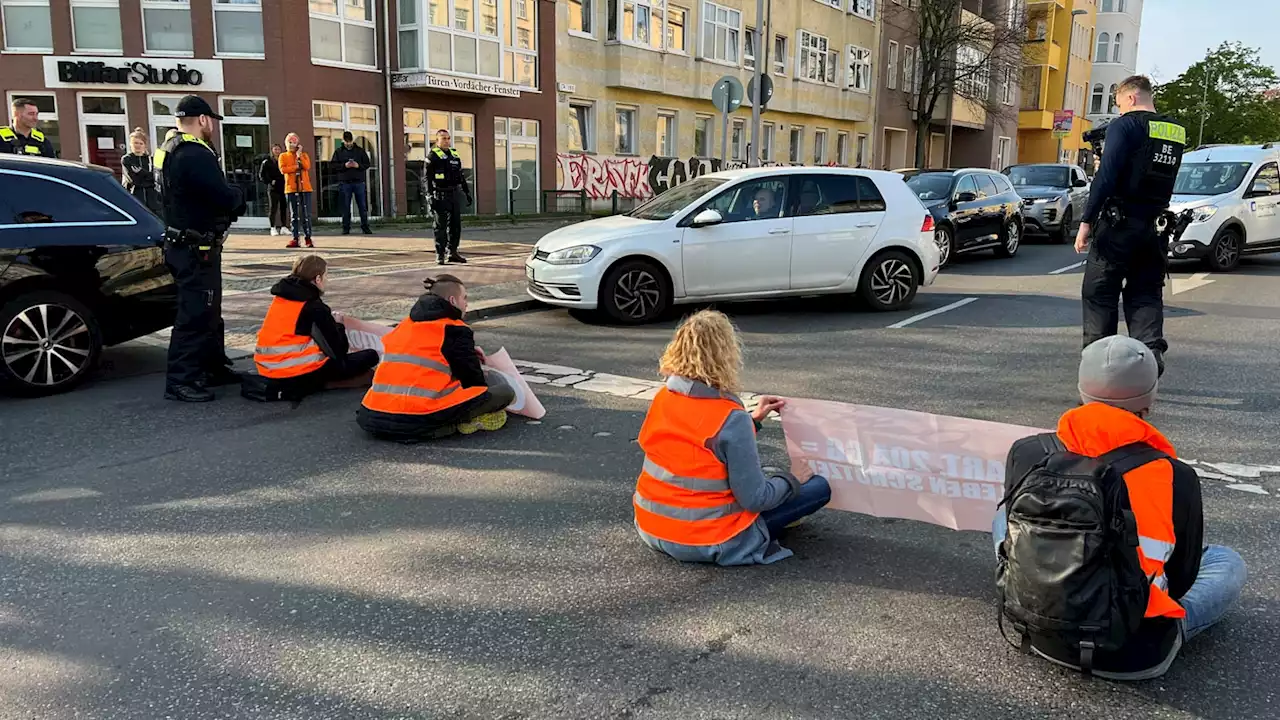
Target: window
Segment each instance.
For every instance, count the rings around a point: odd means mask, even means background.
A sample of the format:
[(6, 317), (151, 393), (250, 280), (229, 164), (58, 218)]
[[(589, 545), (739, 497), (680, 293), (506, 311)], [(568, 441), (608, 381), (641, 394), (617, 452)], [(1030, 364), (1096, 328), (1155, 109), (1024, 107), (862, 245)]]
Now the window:
[(1117, 12), (1122, 12), (1122, 13), (1127, 11), (1127, 4), (1126, 0), (1117, 0)]
[(846, 75), (846, 83), (848, 87), (858, 92), (869, 93), (871, 89), (872, 66), (870, 50), (852, 45), (848, 45), (847, 50), (848, 65)]
[(1010, 105), (1014, 104), (1016, 87), (1014, 77), (1014, 70), (1013, 66), (1005, 66), (1001, 72), (1000, 99), (1003, 104)]
[(144, 44), (145, 51), (149, 53), (167, 53), (188, 54), (192, 53), (193, 47), (189, 0), (142, 0), (142, 9)]
[(595, 152), (596, 146), (595, 139), (595, 105), (589, 102), (571, 101), (569, 105), (570, 118), (569, 131), (566, 141), (566, 146), (570, 151), (589, 152)]
[(1118, 33), (1114, 36), (1113, 47), (1112, 62), (1117, 63), (1122, 63), (1122, 46), (1124, 37), (1123, 33)]
[(739, 36), (741, 24), (741, 15), (739, 11), (717, 5), (710, 2), (704, 2), (702, 20), (702, 43), (701, 52), (703, 57), (737, 65), (739, 61)]
[(789, 55), (788, 52), (787, 37), (780, 35), (775, 35), (774, 42), (773, 65), (773, 71), (775, 75), (786, 76), (786, 66)]
[(914, 90), (913, 86), (915, 74), (915, 48), (908, 46), (904, 46), (902, 50), (903, 91), (913, 94)]
[(758, 31), (754, 28), (748, 27), (745, 31), (745, 38), (743, 52), (743, 66), (749, 70), (754, 70), (756, 61), (756, 48), (758, 40)]
[[(530, 88), (538, 87), (537, 68), (536, 3), (531, 0), (451, 0), (428, 0), (426, 4), (426, 65), (428, 69), (482, 77)], [(500, 34), (500, 15), (503, 29)]]
[(148, 111), (150, 131), (150, 143), (153, 150), (162, 144), (167, 133), (171, 130), (176, 128), (176, 118), (177, 104), (182, 96), (174, 95), (148, 95)]
[(804, 176), (799, 199), (798, 216), (806, 216), (840, 214), (860, 212), (881, 212), (885, 210), (885, 201), (873, 182), (868, 178), (855, 175), (818, 175)]
[(610, 28), (609, 39), (619, 41), (628, 44), (660, 50), (663, 45), (663, 16), (661, 0), (610, 0)]
[(760, 160), (763, 162), (772, 162), (774, 159), (775, 126), (771, 123), (763, 123), (761, 128), (760, 145)]
[(1109, 49), (1110, 37), (1109, 33), (1103, 32), (1098, 35), (1095, 62), (1107, 62), (1109, 55)]
[(616, 135), (614, 153), (621, 155), (637, 155), (636, 128), (636, 108), (617, 107), (615, 113), (615, 127)]
[(127, 149), (127, 137), (130, 126), (124, 93), (78, 94), (80, 110), (79, 119), (82, 152), (80, 157), (82, 161), (110, 168), (118, 178), (122, 175), (121, 160)]
[(888, 45), (888, 72), (887, 87), (895, 90), (898, 86), (898, 43), (894, 41), (890, 41)]
[(1118, 108), (1116, 102), (1117, 84), (1112, 84), (1109, 89), (1108, 94), (1108, 113), (1113, 114), (1117, 112)]
[(978, 195), (978, 189), (976, 184), (972, 175), (965, 175), (960, 179), (955, 188), (954, 195), (957, 196), (962, 193), (970, 193), (976, 198)]
[(1099, 83), (1093, 86), (1090, 104), (1090, 113), (1101, 113), (1103, 108), (1104, 92), (1103, 85)]
[(1278, 168), (1276, 163), (1268, 163), (1261, 168), (1255, 176), (1253, 181), (1250, 185), (1249, 190), (1252, 191), (1254, 185), (1261, 183), (1265, 183), (1268, 189), (1269, 195), (1280, 195), (1280, 168)]
[(836, 163), (842, 166), (848, 166), (848, 134), (844, 132), (837, 132), (836, 155)]
[(995, 165), (995, 169), (1002, 170), (1009, 164), (1011, 144), (1011, 138), (1007, 137), (998, 137), (998, 146)]
[(7, 204), (15, 213), (10, 217), (0, 217), (0, 228), (16, 225), (52, 223), (82, 225), (126, 225), (134, 221), (118, 209), (105, 203), (101, 198), (66, 181), (43, 176), (19, 177), (0, 171), (0, 185)]
[(961, 76), (956, 83), (957, 91), (961, 96), (975, 100), (986, 100), (989, 96), (989, 66), (990, 62), (983, 52), (972, 46), (961, 46), (957, 52), (957, 71)]
[(759, 179), (744, 182), (729, 189), (716, 196), (699, 210), (712, 209), (720, 213), (725, 223), (775, 219), (784, 217), (788, 206), (786, 194), (787, 181), (776, 179)]
[(1100, 12), (1114, 12), (1114, 0), (1102, 0)]
[(568, 0), (569, 12), (569, 31), (589, 35), (593, 34), (593, 15), (594, 11), (593, 0)]
[(374, 21), (374, 0), (310, 0), (310, 35), (312, 60), (324, 63), (339, 63), (370, 67), (377, 67), (376, 44), (376, 27)]
[(688, 11), (683, 8), (669, 6), (666, 12), (666, 50), (682, 53), (688, 52), (686, 36), (686, 32)]
[(676, 115), (672, 112), (659, 112), (657, 124), (657, 155), (664, 157), (675, 157), (678, 137), (677, 130)]
[(854, 14), (870, 20), (874, 20), (875, 12), (875, 0), (850, 0), (850, 11)]
[(397, 45), (398, 58), (397, 59), (398, 67), (403, 70), (421, 68), (421, 39), (418, 15), (418, 3), (414, 0), (400, 0), (397, 15), (398, 26)]
[(734, 120), (732, 124), (730, 143), (730, 155), (732, 160), (739, 161), (743, 160), (745, 156), (744, 147), (744, 129), (745, 125), (743, 120)]
[(818, 0), (818, 2), (829, 5), (837, 9), (841, 9), (843, 4), (842, 0)]
[[(9, 91), (4, 104), (4, 112), (11, 113), (12, 101), (16, 98), (23, 98), (33, 101), (36, 105), (39, 112), (38, 128), (48, 137), (54, 148), (57, 155), (61, 157), (60, 127), (58, 119), (56, 96), (47, 91), (34, 93), (19, 91)], [(8, 122), (12, 123), (12, 118), (8, 118)]]
[[(405, 108), (403, 114), (405, 157), (405, 182), (408, 214), (413, 215), (424, 214), (424, 176), (428, 154), (433, 146), (438, 130), (445, 129), (451, 132), (452, 146), (458, 153), (462, 164), (463, 174), (471, 188), (475, 189), (475, 116), (467, 113), (452, 113), (448, 111)], [(475, 213), (474, 205), (470, 208), (464, 208), (463, 212), (468, 214)]]
[(121, 28), (121, 21), (118, 0), (71, 0), (73, 44), (75, 50), (81, 52), (123, 53)]
[(0, 0), (0, 23), (4, 31), (4, 48), (9, 51), (46, 52), (53, 52), (51, 13), (48, 0)]
[(801, 148), (803, 141), (803, 127), (792, 126), (790, 130), (789, 145), (789, 162), (793, 164), (801, 164)]
[(1000, 191), (991, 177), (984, 174), (977, 174), (975, 177), (979, 192), (979, 198), (984, 199), (998, 195)]
[(867, 160), (867, 154), (868, 136), (865, 134), (858, 134), (856, 138), (856, 152), (855, 161), (857, 167), (864, 167)]
[(813, 82), (829, 84), (835, 84), (836, 52), (829, 50), (828, 38), (803, 30), (799, 30), (799, 48), (797, 72), (797, 77)]
[[(368, 153), (371, 163), (367, 182), (370, 215), (381, 215), (379, 156), (379, 107), (372, 106), (313, 100), (313, 143), (311, 147), (319, 190), (338, 186), (338, 174), (342, 169), (329, 162), (345, 130), (352, 131), (354, 142)], [(321, 191), (316, 194), (316, 212), (319, 217), (338, 217), (341, 211), (336, 194)]]
[(695, 118), (694, 131), (694, 155), (698, 157), (710, 157), (712, 153), (713, 128), (712, 124), (713, 120), (711, 116), (699, 115)]
[(264, 44), (262, 24), (262, 8), (260, 0), (215, 0), (214, 9), (214, 26), (215, 54), (222, 56), (264, 56)]
[(826, 143), (827, 137), (827, 130), (819, 130), (815, 131), (814, 140), (814, 146), (813, 165), (821, 165), (826, 163), (827, 159)]

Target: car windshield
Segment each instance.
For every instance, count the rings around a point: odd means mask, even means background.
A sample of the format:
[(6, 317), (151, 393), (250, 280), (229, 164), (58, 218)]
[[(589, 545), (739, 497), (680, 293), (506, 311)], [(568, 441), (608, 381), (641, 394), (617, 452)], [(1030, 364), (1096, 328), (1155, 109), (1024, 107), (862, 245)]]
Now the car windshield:
[(727, 180), (719, 178), (701, 177), (681, 184), (657, 196), (648, 202), (630, 211), (627, 215), (634, 218), (655, 221), (664, 221), (685, 208), (692, 202), (710, 191), (724, 184)]
[(1015, 166), (1009, 169), (1007, 174), (1015, 188), (1027, 186), (1041, 186), (1065, 188), (1070, 186), (1068, 168), (1056, 166), (1030, 166)]
[(920, 200), (925, 201), (939, 200), (948, 198), (953, 177), (952, 173), (921, 173), (907, 179), (906, 184), (917, 196)]
[(1173, 190), (1174, 194), (1211, 196), (1229, 192), (1240, 186), (1253, 163), (1221, 162), (1219, 163), (1185, 163), (1180, 167)]

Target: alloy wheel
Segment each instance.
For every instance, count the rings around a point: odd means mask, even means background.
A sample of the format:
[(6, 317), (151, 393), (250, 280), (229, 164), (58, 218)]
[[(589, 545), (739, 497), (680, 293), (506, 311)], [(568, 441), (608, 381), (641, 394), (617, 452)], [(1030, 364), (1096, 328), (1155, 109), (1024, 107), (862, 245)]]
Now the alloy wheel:
[(1220, 267), (1231, 268), (1235, 263), (1239, 255), (1239, 242), (1235, 234), (1228, 232), (1219, 240), (1214, 250), (1216, 262)]
[(890, 306), (900, 302), (907, 298), (911, 292), (914, 279), (912, 269), (904, 262), (896, 258), (886, 258), (876, 268), (871, 277), (871, 290), (877, 301), (886, 306)]
[(1017, 251), (1020, 240), (1020, 230), (1017, 223), (1012, 221), (1007, 224), (1006, 233), (1005, 249), (1011, 254)]
[(662, 292), (660, 281), (650, 272), (642, 269), (635, 269), (627, 272), (618, 278), (613, 291), (614, 303), (619, 312), (631, 319), (636, 320), (647, 318), (658, 308)]
[(9, 323), (0, 337), (0, 356), (12, 375), (33, 386), (52, 387), (77, 377), (91, 360), (92, 340), (87, 321), (71, 308), (54, 304), (37, 304), (19, 312)]
[(949, 261), (951, 252), (951, 243), (949, 231), (944, 228), (939, 228), (935, 233), (935, 243), (939, 252), (939, 267), (943, 267), (947, 265)]

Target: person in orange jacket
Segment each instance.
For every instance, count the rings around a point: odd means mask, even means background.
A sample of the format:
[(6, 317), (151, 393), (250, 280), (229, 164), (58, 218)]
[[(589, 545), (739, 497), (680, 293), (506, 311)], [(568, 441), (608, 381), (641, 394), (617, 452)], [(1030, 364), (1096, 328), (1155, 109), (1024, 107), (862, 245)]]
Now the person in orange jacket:
[(288, 200), (292, 219), (293, 237), (287, 248), (299, 248), (300, 233), (304, 238), (306, 247), (313, 248), (311, 217), (311, 199), (313, 190), (310, 176), (312, 161), (309, 155), (301, 148), (299, 135), (290, 132), (286, 137), (286, 151), (279, 156), (279, 168), (285, 179), (285, 193)]

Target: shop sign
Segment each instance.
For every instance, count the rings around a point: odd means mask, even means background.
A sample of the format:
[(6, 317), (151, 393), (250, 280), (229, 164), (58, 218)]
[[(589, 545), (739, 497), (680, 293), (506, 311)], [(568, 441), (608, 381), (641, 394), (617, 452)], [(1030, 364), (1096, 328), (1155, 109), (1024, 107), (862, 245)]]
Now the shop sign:
[(413, 89), (436, 90), (515, 98), (520, 97), (520, 87), (477, 79), (421, 72), (394, 74), (392, 78), (393, 86), (398, 89)]
[(225, 90), (221, 60), (214, 60), (62, 56), (47, 56), (43, 58), (46, 88), (123, 89), (173, 88), (188, 92), (212, 91), (217, 92)]

